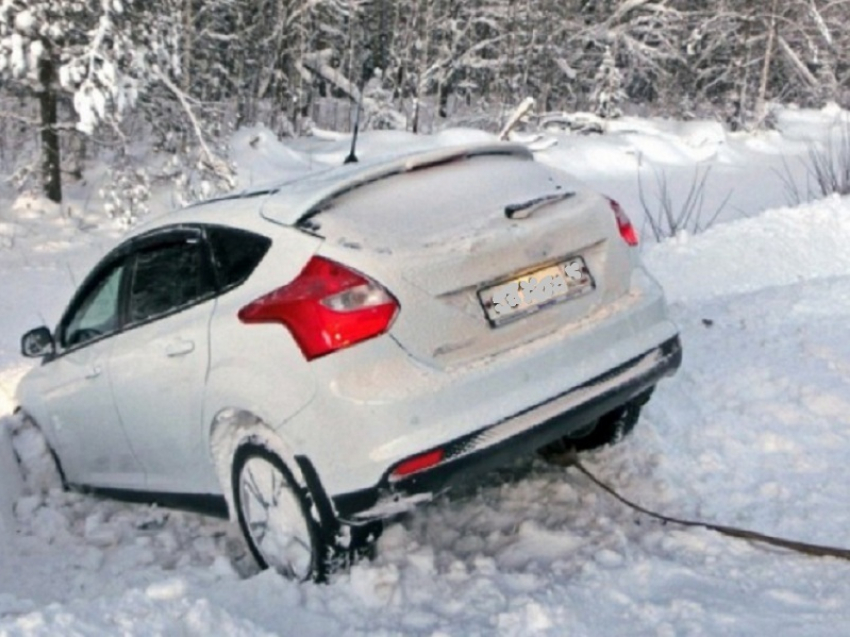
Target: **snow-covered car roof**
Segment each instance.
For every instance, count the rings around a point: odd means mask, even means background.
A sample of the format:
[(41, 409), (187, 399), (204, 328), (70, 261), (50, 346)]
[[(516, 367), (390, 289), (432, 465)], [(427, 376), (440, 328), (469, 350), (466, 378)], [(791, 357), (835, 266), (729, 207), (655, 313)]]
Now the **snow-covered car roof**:
[[(202, 220), (214, 222), (219, 215), (222, 222), (232, 218), (235, 212), (258, 211), (265, 220), (285, 225), (294, 226), (319, 212), (323, 206), (336, 197), (360, 186), (392, 176), (435, 165), (482, 155), (508, 155), (533, 161), (532, 152), (524, 145), (502, 142), (498, 143), (475, 143), (448, 147), (421, 149), (405, 152), (404, 148), (397, 153), (388, 153), (366, 158), (355, 163), (337, 166), (326, 166), (279, 181), (262, 185), (191, 205), (181, 210), (157, 216), (136, 227), (132, 234), (139, 234), (164, 225), (195, 222)], [(251, 221), (243, 218), (238, 225), (254, 225)], [(254, 200), (254, 205), (245, 205)]]

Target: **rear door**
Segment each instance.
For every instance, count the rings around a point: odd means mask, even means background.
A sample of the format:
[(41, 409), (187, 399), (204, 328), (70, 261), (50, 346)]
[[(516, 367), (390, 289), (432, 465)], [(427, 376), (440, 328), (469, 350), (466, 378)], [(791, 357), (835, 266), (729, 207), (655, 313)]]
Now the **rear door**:
[(193, 493), (199, 490), (209, 462), (209, 452), (204, 443), (201, 420), (204, 386), (209, 363), (209, 323), (214, 309), (216, 289), (208, 247), (201, 229), (181, 227), (161, 231), (140, 241), (128, 259), (126, 325), (123, 333), (115, 340), (110, 353), (110, 372), (115, 401), (127, 434), (146, 472), (146, 489), (155, 492)]

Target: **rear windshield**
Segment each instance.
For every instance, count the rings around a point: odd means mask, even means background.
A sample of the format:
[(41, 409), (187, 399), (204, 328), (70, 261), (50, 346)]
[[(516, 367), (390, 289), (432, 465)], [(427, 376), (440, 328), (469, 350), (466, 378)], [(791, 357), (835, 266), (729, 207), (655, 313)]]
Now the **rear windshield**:
[(323, 236), (365, 241), (370, 244), (389, 239), (394, 246), (429, 244), (471, 232), (492, 222), (495, 215), (503, 218), (506, 207), (547, 195), (574, 190), (574, 185), (567, 176), (534, 161), (513, 156), (492, 155), (457, 161), (394, 176), (356, 189), (337, 198), (329, 209), (317, 218)]

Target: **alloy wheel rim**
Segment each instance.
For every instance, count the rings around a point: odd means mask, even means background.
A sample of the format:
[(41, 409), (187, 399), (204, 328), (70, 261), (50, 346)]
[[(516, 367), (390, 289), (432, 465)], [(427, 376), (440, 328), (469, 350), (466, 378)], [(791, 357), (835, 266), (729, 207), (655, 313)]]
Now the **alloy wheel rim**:
[(298, 498), (280, 469), (263, 458), (253, 456), (244, 463), (239, 478), (240, 499), (243, 518), (254, 545), (268, 565), (289, 578), (304, 580), (310, 576), (312, 567), (313, 547), (311, 535)]

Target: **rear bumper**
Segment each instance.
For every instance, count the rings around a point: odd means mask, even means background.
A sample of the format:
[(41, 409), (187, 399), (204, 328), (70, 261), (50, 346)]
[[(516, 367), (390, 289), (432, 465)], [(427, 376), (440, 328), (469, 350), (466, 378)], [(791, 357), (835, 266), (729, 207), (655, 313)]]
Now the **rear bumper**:
[(681, 363), (682, 353), (679, 337), (675, 336), (659, 346), (559, 395), (476, 431), (442, 444), (443, 460), (436, 466), (397, 480), (390, 479), (393, 470), (400, 462), (390, 467), (375, 486), (334, 496), (332, 500), (339, 519), (347, 523), (359, 524), (393, 515), (410, 508), (417, 502), (425, 500), (470, 477), (508, 463), (570, 433), (625, 403), (655, 385), (661, 378), (674, 373)]

